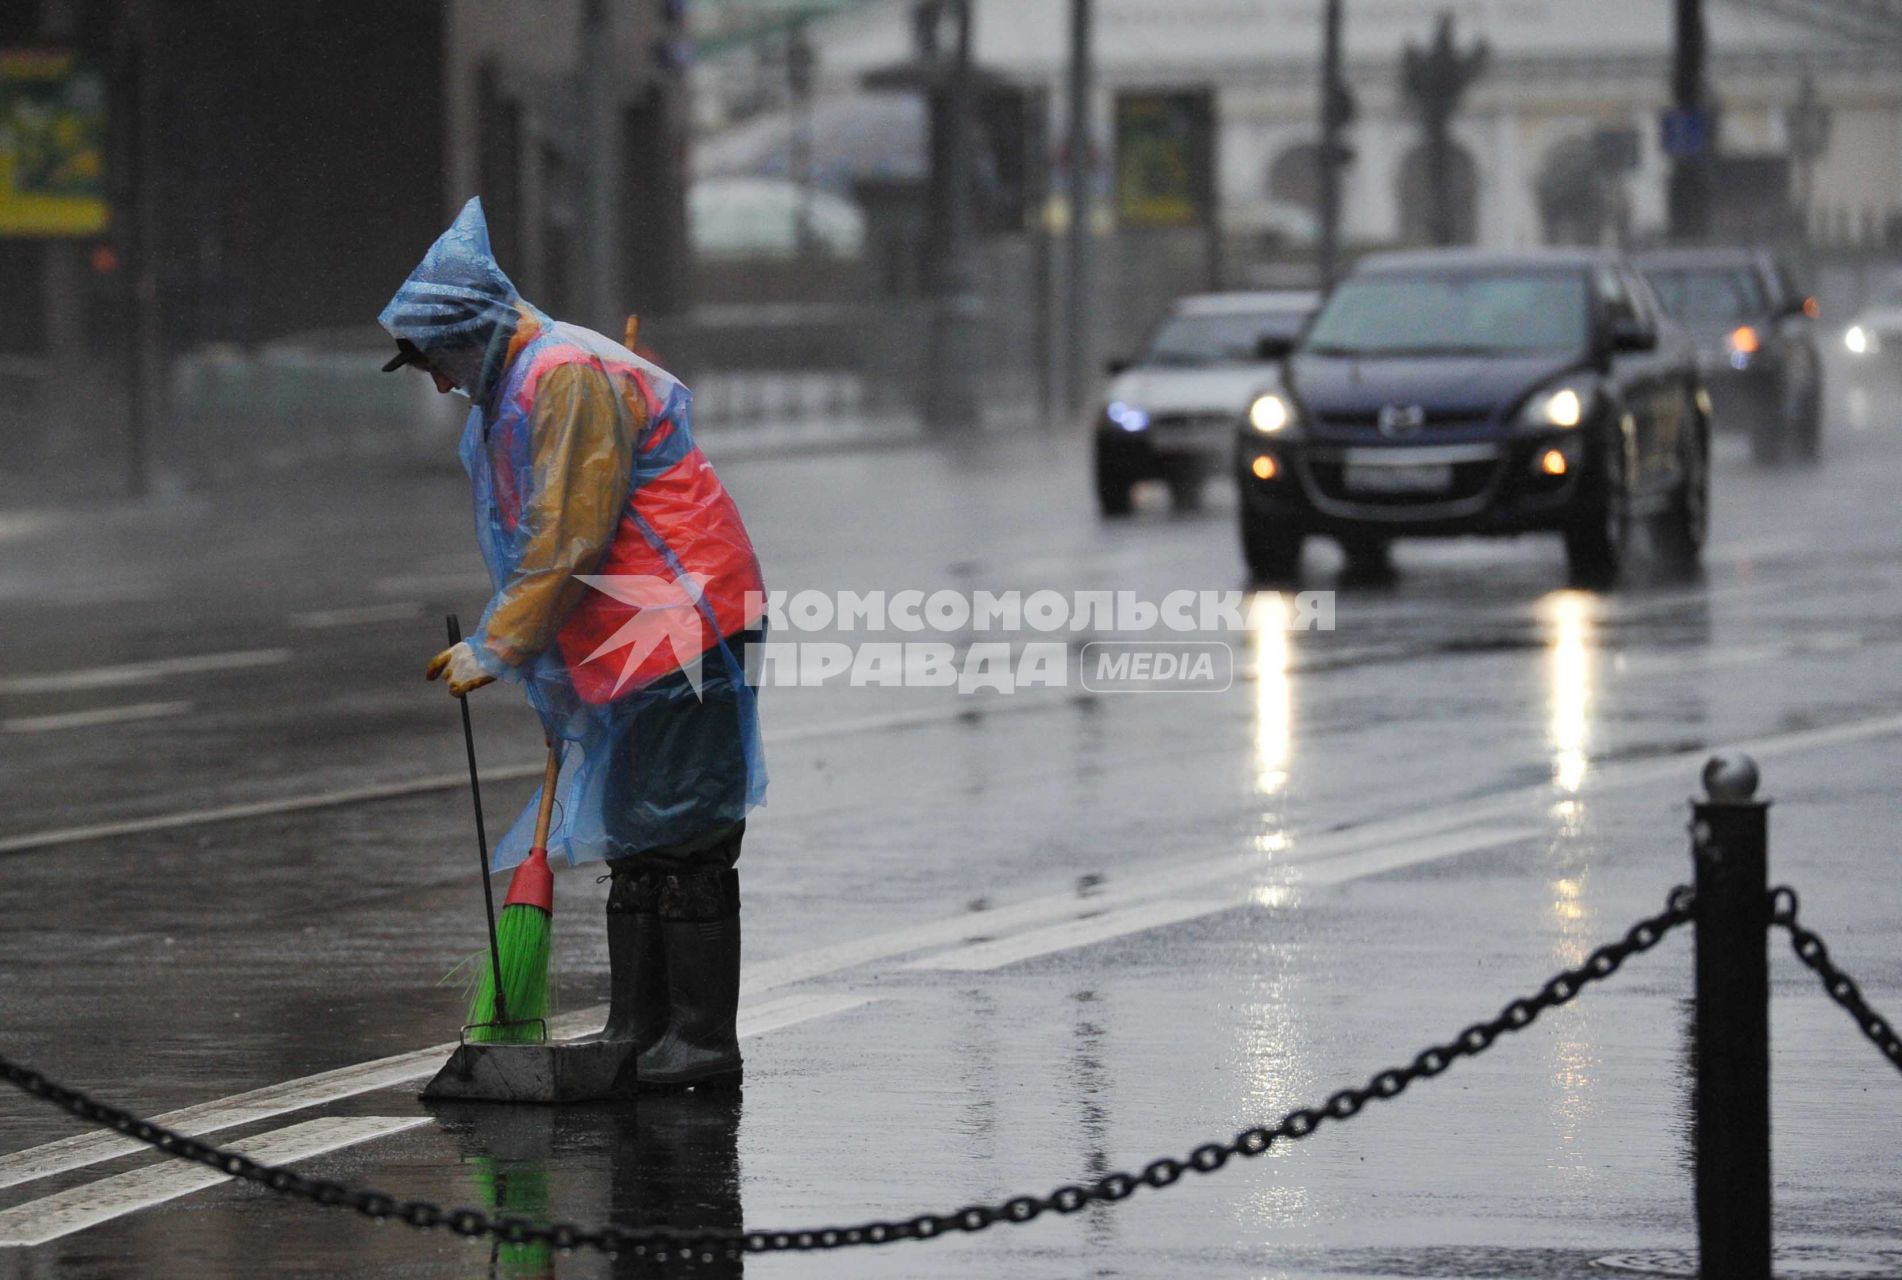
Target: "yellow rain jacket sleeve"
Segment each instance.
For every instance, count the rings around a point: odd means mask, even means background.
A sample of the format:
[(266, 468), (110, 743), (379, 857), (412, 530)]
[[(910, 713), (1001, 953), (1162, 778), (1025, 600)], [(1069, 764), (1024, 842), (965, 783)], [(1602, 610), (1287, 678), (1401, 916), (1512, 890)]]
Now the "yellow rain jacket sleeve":
[(551, 368), (538, 382), (532, 411), (532, 482), (524, 501), (522, 519), (527, 538), (519, 564), (495, 596), (485, 635), (493, 656), (515, 667), (547, 648), (588, 588), (576, 575), (591, 573), (615, 537), (628, 494), (637, 441), (646, 419), (638, 392), (624, 398), (604, 370), (582, 362)]

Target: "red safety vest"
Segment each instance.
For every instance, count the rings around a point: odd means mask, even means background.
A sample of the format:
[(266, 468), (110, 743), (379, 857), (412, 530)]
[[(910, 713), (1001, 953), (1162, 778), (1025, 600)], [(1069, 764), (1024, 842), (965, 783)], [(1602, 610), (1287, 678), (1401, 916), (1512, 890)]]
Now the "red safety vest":
[[(676, 628), (690, 611), (699, 643), (690, 649), (693, 657), (712, 649), (721, 639), (759, 626), (763, 612), (763, 583), (757, 558), (736, 506), (685, 425), (687, 396), (683, 386), (658, 406), (647, 370), (636, 365), (608, 360), (556, 337), (522, 353), (531, 364), (515, 384), (510, 407), (528, 425), (539, 380), (550, 370), (569, 363), (589, 362), (604, 368), (644, 425), (639, 435), (629, 493), (615, 537), (592, 574), (679, 583), (684, 576), (698, 585), (698, 607), (670, 612)], [(653, 644), (629, 674), (625, 669), (632, 640), (595, 657), (642, 608), (598, 589), (588, 589), (560, 628), (556, 643), (578, 695), (593, 705), (613, 702), (681, 668), (685, 644)], [(505, 466), (496, 468), (496, 499), (502, 519), (511, 529), (519, 519), (521, 485)]]

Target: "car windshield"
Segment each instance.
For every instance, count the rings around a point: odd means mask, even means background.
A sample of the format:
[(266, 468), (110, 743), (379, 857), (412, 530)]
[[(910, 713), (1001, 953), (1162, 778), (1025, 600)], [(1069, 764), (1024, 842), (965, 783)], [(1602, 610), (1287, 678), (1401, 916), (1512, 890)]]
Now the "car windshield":
[(1165, 319), (1150, 338), (1140, 363), (1179, 366), (1255, 362), (1257, 344), (1264, 336), (1292, 340), (1306, 318), (1302, 311), (1290, 309), (1224, 313), (1177, 313)]
[(1370, 357), (1463, 354), (1568, 353), (1582, 350), (1588, 342), (1590, 309), (1586, 281), (1580, 272), (1546, 270), (1403, 274), (1385, 272), (1348, 280), (1337, 289), (1307, 335), (1305, 350), (1316, 354)]
[(1761, 316), (1768, 308), (1761, 281), (1756, 271), (1747, 267), (1719, 268), (1653, 268), (1644, 273), (1655, 294), (1668, 313), (1692, 328), (1721, 328), (1743, 323)]

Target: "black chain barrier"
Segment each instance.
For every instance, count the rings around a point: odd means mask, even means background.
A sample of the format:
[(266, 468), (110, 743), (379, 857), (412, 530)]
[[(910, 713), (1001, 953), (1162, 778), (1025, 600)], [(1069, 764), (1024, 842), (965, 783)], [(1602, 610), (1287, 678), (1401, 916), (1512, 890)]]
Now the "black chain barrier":
[[(433, 1204), (314, 1178), (193, 1139), (90, 1097), (0, 1056), (0, 1078), (33, 1096), (52, 1102), (80, 1119), (113, 1130), (171, 1155), (321, 1206), (347, 1208), (374, 1220), (396, 1220), (421, 1230), (443, 1227), (464, 1238), (490, 1237), (508, 1244), (542, 1243), (564, 1251), (589, 1248), (611, 1255), (706, 1261), (743, 1254), (819, 1250), (936, 1238), (954, 1232), (977, 1232), (997, 1224), (1025, 1224), (1048, 1212), (1070, 1215), (1093, 1203), (1116, 1204), (1143, 1188), (1166, 1189), (1188, 1172), (1207, 1174), (1221, 1170), (1232, 1157), (1257, 1157), (1279, 1142), (1305, 1139), (1325, 1122), (1350, 1120), (1369, 1103), (1397, 1098), (1414, 1081), (1436, 1078), (1459, 1060), (1483, 1054), (1500, 1036), (1527, 1029), (1544, 1011), (1568, 1003), (1588, 985), (1611, 977), (1628, 958), (1654, 948), (1671, 930), (1692, 920), (1693, 895), (1688, 885), (1672, 889), (1664, 911), (1635, 923), (1620, 940), (1598, 947), (1579, 966), (1559, 972), (1532, 995), (1512, 1000), (1493, 1019), (1468, 1026), (1450, 1041), (1424, 1049), (1406, 1066), (1379, 1071), (1364, 1086), (1341, 1089), (1317, 1107), (1293, 1110), (1273, 1124), (1243, 1130), (1228, 1141), (1198, 1145), (1186, 1158), (1162, 1157), (1136, 1173), (1112, 1172), (1088, 1184), (1068, 1184), (1042, 1196), (1026, 1195), (991, 1204), (974, 1204), (947, 1214), (925, 1213), (906, 1219), (798, 1230), (685, 1230), (665, 1226), (588, 1228), (566, 1223), (544, 1224), (469, 1208), (446, 1210)], [(1895, 1037), (1881, 1024), (1889, 1039), (1884, 1050), (1894, 1056)], [(1792, 893), (1789, 924), (1795, 931)]]
[(1822, 938), (1798, 922), (1799, 899), (1795, 890), (1787, 885), (1771, 890), (1771, 922), (1789, 931), (1792, 949), (1801, 961), (1817, 974), (1826, 993), (1852, 1017), (1866, 1036), (1898, 1070), (1902, 1070), (1902, 1041), (1890, 1023), (1874, 1010), (1863, 997), (1857, 983), (1834, 964)]

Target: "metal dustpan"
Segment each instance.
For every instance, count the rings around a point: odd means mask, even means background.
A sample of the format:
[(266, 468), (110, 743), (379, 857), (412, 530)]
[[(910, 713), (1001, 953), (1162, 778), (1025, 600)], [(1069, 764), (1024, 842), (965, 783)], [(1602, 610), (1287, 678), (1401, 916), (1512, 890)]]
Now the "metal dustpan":
[(445, 1100), (546, 1104), (597, 1101), (632, 1095), (632, 1070), (626, 1070), (628, 1080), (621, 1081), (624, 1070), (630, 1068), (635, 1046), (633, 1041), (586, 1040), (531, 1043), (475, 1043), (464, 1039), (420, 1095), (424, 1101)]

